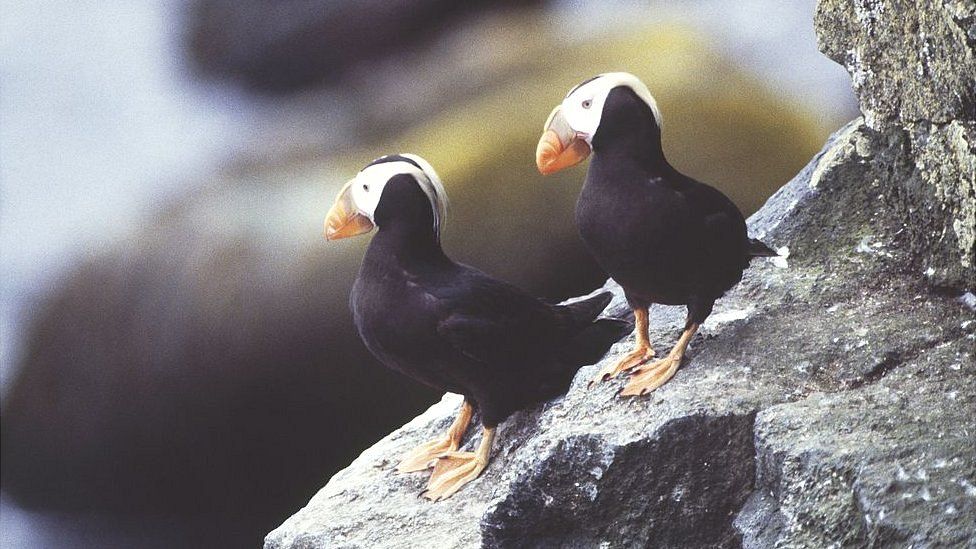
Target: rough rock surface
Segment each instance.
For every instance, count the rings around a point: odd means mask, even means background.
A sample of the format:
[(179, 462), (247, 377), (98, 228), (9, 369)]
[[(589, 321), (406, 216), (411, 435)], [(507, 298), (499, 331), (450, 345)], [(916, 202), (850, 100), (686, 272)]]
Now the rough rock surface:
[(882, 133), (874, 147), (887, 149), (889, 171), (881, 175), (895, 181), (913, 250), (920, 265), (935, 285), (976, 287), (976, 4), (970, 0), (937, 0), (921, 3), (898, 0), (821, 0), (815, 20), (821, 50), (832, 59), (848, 68), (867, 126)]
[[(376, 444), (330, 481), (307, 506), (267, 536), (266, 547), (396, 547), (653, 546), (657, 547), (858, 545), (902, 541), (927, 545), (968, 543), (976, 530), (976, 370), (974, 313), (955, 292), (933, 291), (911, 267), (911, 250), (900, 238), (902, 223), (883, 196), (893, 191), (891, 181), (879, 175), (887, 169), (888, 149), (875, 150), (877, 135), (858, 119), (836, 133), (811, 163), (749, 220), (751, 233), (788, 252), (789, 258), (756, 262), (739, 286), (723, 299), (693, 344), (689, 359), (671, 382), (645, 399), (619, 399), (620, 381), (585, 388), (596, 367), (582, 368), (566, 397), (515, 416), (502, 425), (493, 459), (483, 476), (449, 500), (433, 504), (417, 497), (427, 479), (425, 474), (398, 475), (393, 470), (399, 454), (445, 430), (460, 400), (450, 395), (421, 416)], [(651, 336), (660, 354), (674, 341), (684, 316), (680, 308), (654, 307)], [(625, 339), (604, 360), (615, 360), (633, 341)], [(610, 309), (624, 307), (620, 295)]]
[(851, 72), (853, 88), (860, 101), (861, 109), (869, 125), (880, 129), (889, 125), (906, 125), (919, 122), (945, 124), (958, 119), (972, 120), (976, 114), (976, 6), (971, 0), (934, 0), (923, 4), (908, 0), (820, 0), (815, 21), (821, 51)]

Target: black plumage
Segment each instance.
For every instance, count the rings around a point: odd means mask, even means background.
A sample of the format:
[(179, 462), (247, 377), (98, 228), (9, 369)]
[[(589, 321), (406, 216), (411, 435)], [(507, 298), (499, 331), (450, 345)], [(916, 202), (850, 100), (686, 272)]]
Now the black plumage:
[[(489, 448), (494, 427), (512, 413), (564, 393), (579, 367), (597, 362), (612, 344), (631, 331), (629, 322), (597, 318), (611, 299), (607, 292), (570, 305), (549, 305), (513, 286), (450, 259), (441, 248), (431, 201), (412, 173), (395, 174), (386, 183), (371, 219), (379, 230), (369, 245), (349, 299), (355, 323), (365, 345), (388, 367), (434, 388), (464, 395), (465, 407), (458, 422), (467, 423), (473, 407), (480, 411)], [(473, 477), (470, 470), (440, 486), (460, 464), (451, 462), (464, 429), (457, 421), (446, 438), (416, 449), (400, 466), (401, 471), (424, 469), (435, 457), (442, 456), (428, 486), (428, 497), (446, 497)]]
[(688, 322), (699, 324), (710, 314), (715, 301), (738, 282), (754, 254), (767, 255), (772, 251), (748, 237), (744, 217), (731, 200), (718, 190), (681, 173), (668, 163), (663, 154), (660, 129), (651, 110), (629, 87), (617, 87), (611, 91), (605, 104), (600, 125), (592, 140), (592, 155), (584, 185), (577, 203), (576, 218), (579, 232), (587, 247), (601, 265), (623, 288), (630, 304), (636, 307), (646, 307), (654, 303), (688, 306)]
[[(720, 191), (683, 174), (668, 163), (662, 150), (660, 121), (656, 110), (629, 85), (616, 85), (607, 90), (596, 129), (589, 138), (591, 161), (575, 212), (578, 229), (587, 248), (609, 275), (622, 286), (638, 321), (638, 342), (635, 351), (599, 374), (601, 380), (646, 362), (655, 355), (647, 340), (647, 308), (652, 304), (687, 305), (688, 315), (683, 336), (668, 357), (638, 369), (623, 394), (639, 394), (657, 388), (674, 374), (689, 339), (711, 312), (715, 301), (741, 280), (743, 272), (753, 257), (776, 255), (762, 243), (748, 237), (745, 221), (737, 207)], [(579, 95), (583, 100), (601, 91), (597, 90)], [(563, 105), (572, 102), (572, 92)]]
[(513, 286), (446, 257), (435, 235), (430, 204), (410, 175), (399, 175), (388, 183), (374, 215), (378, 231), (369, 246), (351, 294), (350, 302), (356, 326), (367, 347), (387, 366), (435, 388), (461, 394), (478, 405), (486, 426), (495, 426), (513, 412), (564, 393), (579, 367), (597, 362), (613, 342), (623, 336), (624, 322), (605, 319), (593, 322), (610, 300), (609, 292), (571, 305), (557, 306), (546, 304)]

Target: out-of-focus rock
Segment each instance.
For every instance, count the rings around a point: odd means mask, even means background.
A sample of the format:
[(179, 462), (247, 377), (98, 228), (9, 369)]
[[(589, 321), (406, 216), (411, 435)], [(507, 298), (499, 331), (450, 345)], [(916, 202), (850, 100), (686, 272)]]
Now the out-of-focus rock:
[(437, 0), (341, 0), (319, 1), (296, 0), (193, 0), (184, 14), (190, 29), (187, 35), (190, 58), (205, 73), (238, 81), (251, 88), (267, 92), (291, 92), (317, 84), (334, 82), (351, 67), (411, 48), (433, 42), (448, 26), (473, 13), (508, 6), (539, 6), (542, 0), (465, 1)]
[(534, 168), (533, 153), (541, 126), (553, 103), (582, 78), (615, 67), (630, 68), (650, 85), (667, 117), (665, 145), (674, 164), (723, 188), (748, 212), (812, 155), (820, 138), (808, 118), (732, 68), (685, 29), (660, 27), (568, 45), (539, 19), (521, 19), (511, 27), (497, 18), (471, 31), (485, 47), (507, 53), (487, 63), (455, 67), (456, 79), (494, 82), (482, 89), (446, 85), (446, 71), (413, 82), (411, 93), (423, 107), (408, 118), (396, 116), (413, 104), (395, 91), (404, 81), (392, 78), (388, 88), (370, 90), (363, 104), (382, 105), (386, 111), (350, 111), (372, 129), (368, 143), (316, 151), (300, 150), (276, 158), (246, 157), (215, 175), (205, 188), (169, 206), (108, 256), (97, 257), (69, 276), (35, 314), (22, 368), (3, 404), (2, 454), (4, 490), (30, 506), (156, 514), (176, 513), (174, 529), (191, 522), (205, 545), (250, 546), (360, 450), (413, 415), (436, 396), (380, 368), (359, 344), (347, 309), (348, 292), (368, 238), (327, 244), (321, 237), (322, 219), (340, 185), (373, 157), (408, 150), (426, 156), (441, 173), (451, 199), (444, 244), (451, 255), (546, 297), (563, 297), (588, 290), (605, 279), (578, 242), (571, 215), (583, 173), (577, 168), (542, 181)]
[[(266, 537), (266, 548), (449, 546), (453, 547), (600, 546), (708, 547), (721, 546), (774, 547), (960, 544), (970, 541), (976, 519), (976, 450), (971, 443), (976, 427), (976, 362), (973, 312), (954, 297), (930, 290), (905, 268), (911, 251), (900, 243), (898, 211), (876, 200), (892, 183), (876, 177), (888, 158), (868, 152), (872, 132), (859, 119), (838, 132), (810, 164), (750, 219), (750, 231), (790, 256), (772, 261), (757, 261), (740, 284), (722, 300), (693, 343), (692, 356), (672, 381), (646, 398), (618, 399), (619, 380), (587, 389), (587, 382), (599, 366), (582, 368), (567, 396), (510, 418), (500, 429), (498, 449), (483, 476), (447, 501), (432, 503), (418, 497), (427, 475), (395, 473), (398, 455), (446, 428), (460, 401), (453, 395), (372, 447), (336, 476), (304, 507)], [(662, 353), (678, 334), (685, 316), (679, 308), (653, 307), (652, 340)], [(614, 361), (633, 344), (624, 340), (603, 361)], [(618, 295), (611, 307), (625, 306), (617, 285), (607, 283)]]

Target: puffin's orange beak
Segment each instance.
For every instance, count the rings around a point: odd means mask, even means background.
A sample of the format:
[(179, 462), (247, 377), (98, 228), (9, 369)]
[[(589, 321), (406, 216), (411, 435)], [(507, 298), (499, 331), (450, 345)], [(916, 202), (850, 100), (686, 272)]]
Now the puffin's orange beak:
[(577, 164), (587, 158), (591, 151), (590, 146), (579, 134), (572, 129), (561, 112), (561, 107), (557, 106), (550, 115), (545, 125), (543, 134), (537, 146), (536, 155), (536, 164), (541, 174), (548, 175)]
[(327, 215), (324, 224), (324, 230), (326, 239), (331, 241), (358, 235), (369, 232), (374, 226), (368, 217), (358, 212), (352, 200), (351, 187), (353, 181), (349, 181), (344, 185)]

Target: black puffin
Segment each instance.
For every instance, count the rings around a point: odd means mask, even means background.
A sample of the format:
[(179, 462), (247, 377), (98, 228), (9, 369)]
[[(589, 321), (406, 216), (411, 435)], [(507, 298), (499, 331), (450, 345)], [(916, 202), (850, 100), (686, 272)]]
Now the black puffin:
[[(349, 300), (357, 330), (369, 350), (388, 367), (439, 390), (463, 394), (464, 402), (456, 419), (445, 436), (408, 452), (397, 468), (402, 472), (425, 470), (437, 460), (424, 495), (431, 500), (445, 499), (478, 476), (487, 464), (496, 426), (514, 412), (565, 393), (579, 367), (597, 362), (613, 344), (632, 330), (631, 323), (615, 319), (597, 319), (612, 297), (606, 292), (566, 306), (546, 304), (513, 286), (448, 258), (439, 243), (448, 203), (441, 182), (430, 164), (416, 155), (387, 155), (372, 162), (342, 188), (325, 221), (326, 239), (333, 240), (369, 232), (374, 226), (379, 230), (370, 243)], [(480, 410), (484, 433), (477, 452), (457, 452), (475, 409)]]
[[(729, 198), (715, 188), (680, 173), (668, 163), (662, 150), (660, 110), (646, 86), (630, 73), (605, 73), (589, 79), (574, 87), (549, 116), (536, 151), (537, 168), (545, 175), (579, 163), (593, 152), (576, 210), (576, 223), (585, 245), (608, 274), (621, 285), (635, 314), (637, 327), (636, 348), (613, 365), (603, 369), (593, 381), (605, 380), (627, 370), (637, 367), (621, 395), (638, 395), (655, 390), (673, 377), (695, 332), (711, 312), (715, 301), (739, 282), (752, 257), (777, 255), (759, 240), (749, 238), (743, 216)], [(648, 338), (648, 307), (653, 303), (687, 306), (688, 314), (682, 336), (664, 359), (648, 362), (655, 355)]]

